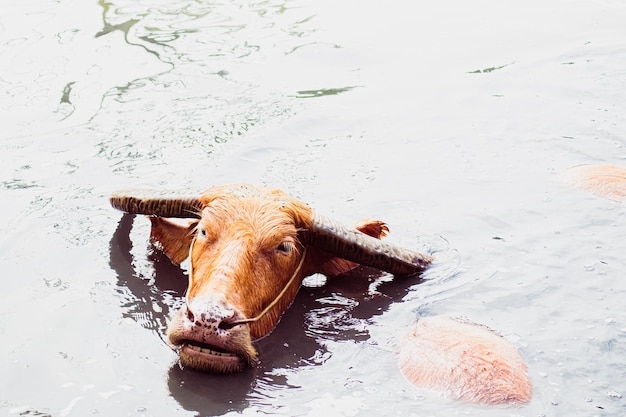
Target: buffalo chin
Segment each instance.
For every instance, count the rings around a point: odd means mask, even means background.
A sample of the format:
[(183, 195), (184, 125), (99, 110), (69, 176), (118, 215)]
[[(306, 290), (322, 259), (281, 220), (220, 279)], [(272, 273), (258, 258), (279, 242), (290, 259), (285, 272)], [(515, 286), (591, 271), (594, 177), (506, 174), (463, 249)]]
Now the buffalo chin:
[(240, 372), (252, 365), (252, 358), (248, 358), (237, 353), (214, 350), (209, 347), (205, 347), (193, 344), (183, 344), (179, 349), (179, 356), (180, 364), (184, 367), (188, 367), (202, 372), (221, 373), (231, 373)]

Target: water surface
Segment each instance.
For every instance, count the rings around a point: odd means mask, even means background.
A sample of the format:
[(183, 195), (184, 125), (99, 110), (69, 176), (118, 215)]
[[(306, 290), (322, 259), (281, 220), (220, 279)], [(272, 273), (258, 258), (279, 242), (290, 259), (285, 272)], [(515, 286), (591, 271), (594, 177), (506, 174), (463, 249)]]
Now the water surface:
[[(0, 414), (67, 416), (101, 415), (172, 416), (263, 414), (293, 416), (345, 415), (605, 416), (626, 414), (626, 311), (624, 205), (565, 187), (556, 174), (578, 163), (624, 163), (626, 130), (626, 4), (609, 0), (498, 2), (338, 2), (302, 0), (216, 3), (201, 1), (69, 1), (6, 2), (0, 15), (0, 144), (1, 248), (0, 367)], [(310, 203), (316, 210), (350, 224), (365, 216), (387, 220), (395, 243), (436, 253), (438, 261), (421, 282), (404, 282), (368, 271), (360, 279), (310, 280), (273, 334), (259, 342), (260, 366), (233, 377), (207, 376), (179, 368), (163, 337), (167, 316), (180, 304), (187, 271), (172, 266), (148, 245), (149, 222), (110, 210), (106, 197), (115, 188), (139, 186), (196, 189), (239, 180), (279, 187)], [(410, 386), (396, 369), (396, 340), (418, 315), (460, 315), (498, 330), (517, 347), (528, 364), (534, 388), (533, 402), (518, 409), (479, 407), (451, 401)]]

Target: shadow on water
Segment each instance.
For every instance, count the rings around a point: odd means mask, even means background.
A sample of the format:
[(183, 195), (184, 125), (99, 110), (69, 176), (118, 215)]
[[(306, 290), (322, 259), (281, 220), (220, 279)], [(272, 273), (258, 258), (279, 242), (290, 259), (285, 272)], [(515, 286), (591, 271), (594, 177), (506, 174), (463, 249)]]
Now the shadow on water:
[[(413, 285), (420, 282), (420, 278), (392, 280), (390, 276), (368, 268), (359, 268), (354, 271), (326, 282), (324, 286), (302, 287), (289, 310), (285, 313), (276, 329), (268, 336), (254, 343), (259, 351), (260, 361), (255, 367), (234, 375), (213, 375), (182, 368), (177, 364), (173, 364), (168, 373), (168, 387), (172, 395), (182, 407), (199, 415), (219, 415), (232, 411), (241, 411), (248, 407), (255, 396), (256, 391), (266, 389), (274, 390), (297, 388), (289, 384), (284, 376), (276, 374), (276, 370), (321, 365), (333, 354), (325, 348), (325, 340), (351, 340), (357, 343), (368, 339), (367, 323), (374, 317), (387, 311), (392, 303), (402, 300)], [(124, 213), (110, 242), (110, 266), (117, 273), (118, 285), (117, 291), (123, 296), (124, 316), (134, 319), (144, 327), (153, 331), (164, 341), (167, 318), (181, 304), (188, 278), (181, 268), (175, 266), (159, 251), (153, 251), (147, 255), (153, 267), (153, 276), (149, 279), (140, 275), (135, 266), (137, 261), (132, 254), (133, 243), (130, 236), (135, 216)]]
[(116, 272), (118, 279), (118, 292), (125, 301), (122, 307), (126, 309), (123, 316), (131, 318), (140, 323), (143, 327), (153, 331), (162, 338), (167, 324), (166, 319), (179, 303), (176, 299), (182, 295), (186, 289), (187, 283), (187, 277), (181, 269), (173, 264), (159, 253), (153, 252), (148, 255), (150, 261), (154, 267), (153, 276), (149, 279), (138, 276), (131, 251), (133, 247), (130, 235), (135, 215), (124, 214), (120, 220), (110, 242), (110, 267)]

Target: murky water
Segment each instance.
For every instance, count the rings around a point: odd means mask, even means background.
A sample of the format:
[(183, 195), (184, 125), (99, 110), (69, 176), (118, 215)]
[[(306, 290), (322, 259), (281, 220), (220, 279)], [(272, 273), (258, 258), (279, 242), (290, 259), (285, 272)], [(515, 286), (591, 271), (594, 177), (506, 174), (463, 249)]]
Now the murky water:
[[(576, 163), (626, 163), (626, 4), (610, 0), (548, 1), (340, 2), (299, 0), (219, 3), (200, 1), (6, 1), (0, 12), (0, 197), (0, 269), (4, 272), (0, 285), (0, 414), (54, 416), (117, 415), (141, 416), (269, 414), (291, 416), (352, 415), (504, 415), (519, 416), (626, 415), (625, 206), (565, 187), (555, 174)], [(233, 377), (209, 376), (180, 369), (163, 339), (164, 324), (186, 284), (185, 272), (147, 249), (148, 222), (110, 210), (106, 197), (112, 189), (131, 186), (197, 189), (238, 180), (280, 187), (348, 224), (367, 216), (388, 221), (394, 242), (437, 253), (438, 261), (421, 282), (401, 282), (374, 275), (366, 282), (344, 279), (321, 285), (313, 278), (273, 333), (259, 343), (262, 361), (257, 368)], [(396, 339), (417, 315), (462, 315), (500, 331), (525, 357), (534, 386), (533, 402), (519, 409), (476, 407), (417, 390), (404, 380), (396, 366)]]

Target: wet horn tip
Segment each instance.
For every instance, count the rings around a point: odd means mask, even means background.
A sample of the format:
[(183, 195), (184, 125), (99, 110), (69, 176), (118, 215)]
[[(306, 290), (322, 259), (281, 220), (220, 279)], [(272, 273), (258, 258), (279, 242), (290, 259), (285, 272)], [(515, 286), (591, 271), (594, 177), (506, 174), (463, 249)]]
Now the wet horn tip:
[(198, 197), (192, 196), (181, 196), (180, 192), (176, 192), (149, 190), (119, 190), (112, 193), (109, 199), (111, 206), (126, 213), (151, 215), (162, 217), (195, 218), (199, 217), (202, 207)]
[(316, 215), (309, 231), (309, 240), (312, 245), (342, 258), (367, 266), (379, 269), (397, 275), (407, 276), (420, 274), (429, 266), (433, 259), (430, 255), (423, 254), (419, 252), (401, 247), (372, 237), (357, 230), (348, 228), (337, 222), (324, 216)]

